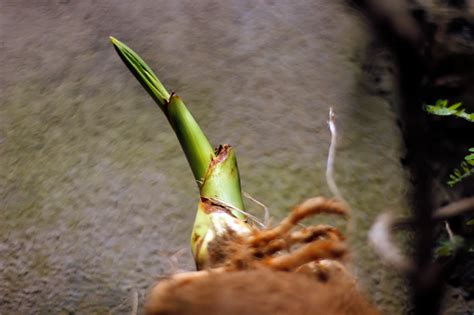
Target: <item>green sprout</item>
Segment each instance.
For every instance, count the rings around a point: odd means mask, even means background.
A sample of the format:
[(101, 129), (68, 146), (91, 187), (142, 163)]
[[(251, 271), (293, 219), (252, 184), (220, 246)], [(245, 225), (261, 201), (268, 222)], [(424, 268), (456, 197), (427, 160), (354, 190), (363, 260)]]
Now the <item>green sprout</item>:
[(190, 166), (200, 191), (200, 199), (191, 239), (191, 246), (196, 263), (198, 269), (212, 267), (207, 246), (218, 237), (223, 236), (227, 233), (232, 232), (238, 235), (243, 235), (251, 233), (251, 227), (247, 224), (241, 190), (240, 177), (235, 153), (231, 145), (221, 145), (214, 151), (203, 131), (193, 117), (179, 96), (174, 93), (169, 93), (156, 75), (137, 53), (115, 38), (109, 37), (118, 54), (127, 67), (162, 110), (174, 130)]

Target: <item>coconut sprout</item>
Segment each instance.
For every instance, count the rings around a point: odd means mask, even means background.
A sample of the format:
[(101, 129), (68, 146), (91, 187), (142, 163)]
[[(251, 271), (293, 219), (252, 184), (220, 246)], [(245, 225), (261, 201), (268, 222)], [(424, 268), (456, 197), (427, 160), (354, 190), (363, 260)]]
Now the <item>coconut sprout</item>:
[(292, 209), (287, 217), (274, 227), (256, 224), (252, 220), (253, 216), (247, 214), (243, 202), (239, 171), (234, 149), (229, 144), (219, 145), (213, 150), (206, 136), (181, 99), (175, 92), (169, 93), (156, 75), (136, 53), (123, 43), (112, 37), (111, 41), (122, 60), (164, 113), (176, 134), (199, 187), (198, 207), (191, 237), (191, 247), (198, 271), (176, 274), (158, 283), (151, 292), (146, 307), (147, 314), (311, 314), (317, 311), (323, 314), (379, 314), (357, 290), (355, 280), (345, 267), (349, 252), (343, 235), (336, 227), (320, 224), (305, 227), (300, 224), (302, 220), (322, 213), (348, 217), (349, 210), (344, 201), (319, 197), (309, 199)]

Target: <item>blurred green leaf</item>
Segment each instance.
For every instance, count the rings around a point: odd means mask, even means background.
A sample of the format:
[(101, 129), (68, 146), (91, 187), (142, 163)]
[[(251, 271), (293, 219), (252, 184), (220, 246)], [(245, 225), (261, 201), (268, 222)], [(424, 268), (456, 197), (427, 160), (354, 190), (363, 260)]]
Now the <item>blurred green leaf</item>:
[(474, 113), (466, 113), (464, 109), (459, 109), (462, 105), (461, 101), (450, 106), (448, 106), (448, 100), (437, 100), (435, 105), (424, 105), (424, 109), (431, 114), (441, 116), (454, 116), (465, 119), (469, 121), (474, 122)]
[(464, 244), (464, 240), (461, 236), (455, 235), (452, 240), (445, 240), (440, 242), (439, 246), (436, 247), (435, 252), (435, 256), (439, 258), (440, 257), (446, 257), (453, 256), (457, 250), (459, 250)]

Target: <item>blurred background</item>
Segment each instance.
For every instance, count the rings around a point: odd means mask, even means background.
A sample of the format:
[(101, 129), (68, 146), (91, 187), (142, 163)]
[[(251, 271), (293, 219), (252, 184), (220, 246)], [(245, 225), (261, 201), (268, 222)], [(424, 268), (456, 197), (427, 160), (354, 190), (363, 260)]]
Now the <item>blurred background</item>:
[[(283, 218), (291, 207), (307, 198), (320, 195), (330, 196), (325, 177), (330, 134), (327, 127), (328, 109), (332, 106), (336, 114), (339, 141), (335, 164), (335, 178), (344, 196), (353, 208), (356, 230), (349, 238), (353, 248), (353, 269), (371, 300), (389, 314), (403, 314), (409, 309), (406, 282), (400, 273), (383, 266), (367, 243), (367, 232), (378, 213), (389, 209), (401, 216), (409, 212), (409, 177), (399, 160), (405, 156), (402, 132), (396, 122), (400, 93), (397, 81), (398, 72), (392, 51), (380, 39), (360, 9), (343, 1), (324, 0), (308, 1), (137, 1), (3, 0), (0, 4), (0, 94), (0, 314), (128, 314), (137, 295), (140, 309), (147, 291), (158, 278), (182, 269), (191, 271), (194, 267), (189, 248), (189, 240), (199, 192), (174, 134), (164, 116), (118, 58), (108, 39), (111, 35), (124, 42), (141, 55), (168, 88), (179, 93), (214, 145), (227, 142), (236, 148), (244, 191), (269, 207), (274, 223)], [(247, 200), (246, 204), (258, 214), (258, 206)]]

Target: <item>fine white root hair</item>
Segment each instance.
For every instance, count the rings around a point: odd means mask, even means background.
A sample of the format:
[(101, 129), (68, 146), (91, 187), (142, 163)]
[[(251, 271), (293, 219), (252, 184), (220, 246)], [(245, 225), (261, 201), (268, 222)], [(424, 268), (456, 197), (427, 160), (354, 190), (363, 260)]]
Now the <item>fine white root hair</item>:
[(329, 118), (327, 122), (331, 133), (331, 140), (328, 154), (326, 170), (326, 180), (329, 188), (334, 197), (339, 200), (345, 204), (349, 215), (349, 219), (347, 221), (347, 234), (350, 235), (355, 231), (355, 221), (350, 215), (350, 207), (348, 202), (344, 198), (335, 181), (334, 172), (334, 164), (336, 152), (337, 142), (337, 136), (336, 119), (335, 114), (331, 106), (329, 109)]
[(129, 303), (130, 303), (130, 299), (131, 297), (131, 307), (130, 314), (133, 315), (137, 315), (138, 313), (139, 295), (138, 290), (135, 286), (131, 291), (131, 296), (130, 298), (125, 298), (121, 303), (109, 310), (108, 315), (111, 315), (116, 313), (116, 311), (123, 307)]
[(207, 198), (209, 201), (228, 210), (234, 210), (245, 215), (257, 224), (262, 228), (266, 227), (264, 223), (263, 223), (255, 216), (247, 212), (221, 200), (213, 198)]
[(332, 194), (338, 199), (347, 203), (343, 197), (335, 181), (334, 176), (334, 165), (335, 155), (337, 143), (337, 131), (335, 121), (335, 115), (331, 106), (329, 109), (329, 118), (328, 122), (329, 129), (331, 133), (331, 139), (327, 161), (326, 174), (326, 180), (329, 188)]
[(265, 228), (268, 228), (270, 225), (270, 213), (268, 207), (264, 204), (256, 199), (248, 193), (247, 192), (243, 192), (243, 194), (245, 197), (258, 205), (263, 209), (264, 213), (264, 219), (263, 223)]
[(443, 222), (445, 223), (445, 228), (448, 234), (448, 235), (450, 242), (454, 242), (454, 235), (448, 222), (448, 221)]

